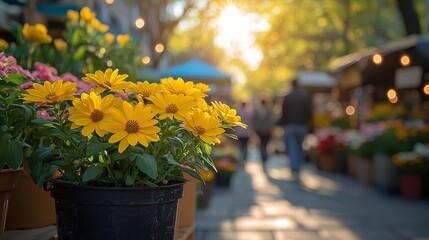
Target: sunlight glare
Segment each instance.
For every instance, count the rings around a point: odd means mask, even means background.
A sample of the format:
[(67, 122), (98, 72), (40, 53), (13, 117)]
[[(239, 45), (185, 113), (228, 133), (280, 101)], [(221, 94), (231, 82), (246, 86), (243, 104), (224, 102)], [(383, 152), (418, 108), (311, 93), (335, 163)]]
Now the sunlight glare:
[(257, 15), (253, 13), (243, 13), (240, 8), (233, 4), (228, 4), (223, 9), (220, 15), (214, 23), (218, 33), (215, 39), (215, 44), (223, 48), (229, 57), (241, 57), (246, 64), (252, 69), (256, 69), (259, 65), (263, 57), (262, 51), (255, 45), (255, 33), (268, 30), (270, 26), (267, 20), (262, 16)]

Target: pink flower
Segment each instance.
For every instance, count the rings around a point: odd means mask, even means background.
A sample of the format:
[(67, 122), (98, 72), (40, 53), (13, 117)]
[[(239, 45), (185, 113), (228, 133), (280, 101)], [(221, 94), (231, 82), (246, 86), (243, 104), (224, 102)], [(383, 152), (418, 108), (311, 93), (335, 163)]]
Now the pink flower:
[(18, 86), (18, 88), (25, 89), (27, 89), (32, 88), (33, 84), (33, 82), (28, 82), (23, 84), (22, 84)]
[(38, 116), (44, 119), (51, 120), (55, 119), (53, 118), (55, 117), (50, 116), (48, 112), (46, 111), (48, 110), (38, 110), (37, 113)]
[(123, 100), (128, 100), (128, 95), (127, 94), (115, 93), (115, 96), (118, 97), (119, 97)]
[(32, 75), (36, 78), (38, 78), (42, 80), (47, 80), (53, 82), (61, 78), (56, 75), (58, 74), (56, 69), (52, 67), (50, 67), (40, 62), (36, 62), (35, 65), (35, 71), (32, 72)]
[(77, 77), (75, 76), (71, 73), (68, 72), (63, 74), (59, 77), (65, 82), (68, 82), (77, 83), (78, 81)]

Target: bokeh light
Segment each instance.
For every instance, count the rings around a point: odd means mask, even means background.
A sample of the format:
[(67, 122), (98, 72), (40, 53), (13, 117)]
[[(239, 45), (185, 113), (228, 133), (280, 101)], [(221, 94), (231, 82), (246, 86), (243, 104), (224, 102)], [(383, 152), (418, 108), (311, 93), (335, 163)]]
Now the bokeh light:
[(372, 59), (374, 63), (378, 65), (382, 63), (383, 59), (383, 57), (379, 54), (375, 54)]
[(160, 43), (158, 43), (157, 45), (156, 43), (155, 50), (157, 53), (162, 53), (164, 50), (164, 45)]
[(143, 64), (149, 64), (151, 60), (152, 59), (148, 56), (144, 56), (141, 60)]
[(135, 26), (140, 29), (144, 27), (145, 23), (144, 19), (142, 18), (137, 18), (135, 22)]
[(347, 115), (351, 116), (352, 115), (355, 113), (355, 107), (351, 105), (350, 105), (348, 106), (347, 106), (345, 111)]
[(411, 62), (411, 60), (409, 56), (405, 54), (401, 56), (400, 61), (401, 65), (404, 66), (409, 66)]

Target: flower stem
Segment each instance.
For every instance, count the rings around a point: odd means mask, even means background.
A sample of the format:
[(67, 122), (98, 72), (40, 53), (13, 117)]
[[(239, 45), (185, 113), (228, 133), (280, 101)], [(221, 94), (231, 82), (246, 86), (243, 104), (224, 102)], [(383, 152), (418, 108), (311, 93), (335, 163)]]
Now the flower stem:
[(114, 175), (109, 166), (112, 162), (112, 161), (106, 150), (105, 149), (104, 153), (107, 158), (107, 163), (105, 165), (108, 172), (108, 173), (114, 182), (116, 186), (120, 186), (119, 185)]

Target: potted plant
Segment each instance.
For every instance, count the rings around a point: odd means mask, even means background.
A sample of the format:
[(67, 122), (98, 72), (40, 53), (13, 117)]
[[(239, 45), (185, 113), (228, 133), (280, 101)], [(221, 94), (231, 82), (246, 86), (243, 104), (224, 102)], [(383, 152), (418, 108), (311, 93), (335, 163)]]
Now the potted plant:
[(7, 57), (0, 53), (0, 180), (0, 196), (1, 204), (0, 239), (4, 230), (11, 191), (16, 188), (18, 181), (19, 171), (22, 170), (22, 164), (26, 150), (30, 147), (27, 143), (27, 138), (30, 134), (31, 129), (29, 126), (31, 121), (35, 114), (32, 108), (23, 104), (19, 97), (22, 90), (16, 87), (25, 82), (27, 78), (31, 78), (30, 74), (17, 64), (13, 57)]
[(326, 128), (320, 129), (315, 134), (318, 140), (317, 150), (319, 155), (318, 162), (318, 166), (322, 171), (331, 172), (337, 172), (339, 169), (339, 161), (337, 154), (338, 150), (343, 148), (342, 144), (339, 140), (340, 130), (337, 128)]
[[(42, 84), (35, 84), (22, 95), (25, 102), (39, 110), (46, 110), (51, 118), (32, 120), (44, 134), (41, 138), (41, 146), (34, 151), (30, 159), (33, 180), (49, 189), (56, 202), (58, 236), (62, 239), (77, 239), (108, 238), (114, 236), (124, 239), (142, 238), (147, 239), (173, 239), (177, 202), (181, 195), (186, 173), (200, 181), (205, 182), (196, 169), (216, 168), (209, 155), (213, 145), (220, 142), (220, 135), (234, 137), (224, 131), (234, 126), (245, 127), (235, 110), (220, 102), (207, 103), (204, 98), (209, 90), (208, 86), (171, 78), (162, 79), (160, 84), (144, 82), (133, 83), (126, 80), (127, 74), (119, 74), (119, 70), (108, 69), (85, 75), (83, 80), (97, 86), (91, 92), (75, 97), (76, 84), (60, 80), (53, 82), (46, 81)], [(59, 177), (52, 177), (53, 173), (59, 171)]]
[(397, 153), (392, 156), (392, 161), (399, 175), (400, 181), (400, 188), (402, 196), (406, 198), (417, 199), (421, 198), (423, 194), (425, 176), (429, 170), (429, 146), (421, 143), (417, 143), (414, 147), (413, 151)]
[(360, 147), (366, 140), (366, 138), (364, 134), (360, 131), (356, 129), (349, 129), (344, 133), (343, 138), (344, 145), (347, 157), (346, 162), (347, 160), (347, 172), (348, 176), (352, 177), (356, 177), (357, 169), (357, 151)]
[(199, 183), (198, 186), (199, 192), (198, 190), (197, 204), (197, 208), (202, 209), (208, 208), (210, 201), (215, 185), (215, 175), (216, 175), (215, 171), (208, 169), (204, 170), (200, 169), (197, 171), (199, 171), (201, 175), (204, 180), (205, 184)]

